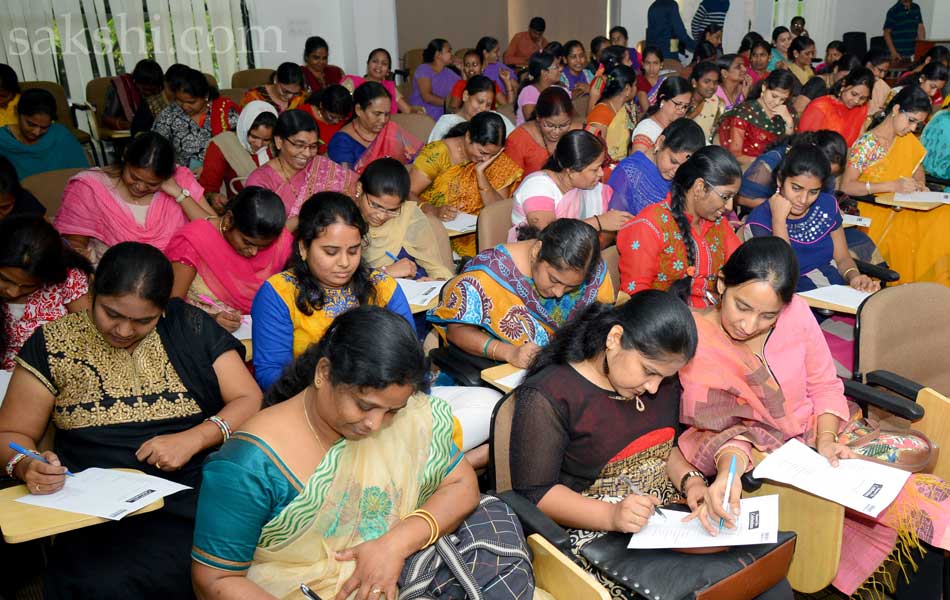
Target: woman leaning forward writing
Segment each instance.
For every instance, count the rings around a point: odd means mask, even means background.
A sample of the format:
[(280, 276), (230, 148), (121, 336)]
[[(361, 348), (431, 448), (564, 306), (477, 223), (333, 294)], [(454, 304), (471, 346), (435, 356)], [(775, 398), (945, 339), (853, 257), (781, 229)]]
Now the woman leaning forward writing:
[[(480, 505), (475, 475), (453, 440), (453, 415), (445, 402), (421, 392), (427, 370), (423, 352), (410, 326), (400, 317), (381, 308), (362, 306), (338, 317), (318, 343), (310, 346), (267, 396), (270, 407), (253, 419), (207, 463), (192, 558), (194, 586), (200, 598), (304, 598), (298, 587), (304, 583), (323, 598), (397, 599), (397, 585), (404, 590), (415, 582), (409, 571), (425, 562), (424, 548), (454, 542), (438, 539), (452, 531), (463, 543), (472, 541), (474, 518), (496, 532), (489, 540), (479, 534), (478, 541), (503, 542), (524, 547), (519, 524), (501, 502)], [(475, 563), (475, 577), (486, 590), (516, 569), (530, 569), (522, 553), (497, 564)], [(466, 594), (443, 567), (430, 583), (418, 585), (426, 593), (459, 599)], [(533, 582), (529, 574), (513, 591), (508, 578), (490, 597), (531, 598)]]
[[(172, 267), (159, 250), (144, 244), (125, 242), (106, 251), (96, 272), (92, 310), (69, 315), (38, 328), (21, 349), (0, 414), (0, 458), (7, 466), (7, 474), (24, 482), (31, 494), (51, 494), (64, 488), (66, 468), (74, 472), (93, 467), (137, 469), (195, 488), (166, 498), (163, 510), (58, 535), (49, 556), (43, 584), (45, 598), (192, 598), (187, 557), (193, 531), (197, 491), (201, 482), (201, 466), (210, 448), (217, 446), (260, 407), (261, 393), (243, 364), (240, 343), (199, 310), (170, 297), (173, 282)], [(51, 419), (56, 432), (53, 451), (42, 453), (48, 464), (8, 450), (10, 441), (34, 449)]]

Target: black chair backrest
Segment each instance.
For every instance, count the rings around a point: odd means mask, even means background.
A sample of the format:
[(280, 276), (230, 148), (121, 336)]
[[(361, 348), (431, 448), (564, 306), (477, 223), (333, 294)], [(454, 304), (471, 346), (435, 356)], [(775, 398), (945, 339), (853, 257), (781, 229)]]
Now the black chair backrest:
[(864, 56), (868, 49), (867, 32), (848, 32), (843, 34), (842, 41), (846, 48), (847, 53), (860, 57)]

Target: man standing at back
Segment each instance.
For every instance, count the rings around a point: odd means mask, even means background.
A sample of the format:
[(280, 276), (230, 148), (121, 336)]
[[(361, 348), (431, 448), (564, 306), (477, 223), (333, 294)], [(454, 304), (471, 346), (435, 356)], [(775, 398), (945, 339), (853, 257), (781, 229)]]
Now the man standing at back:
[(516, 33), (511, 40), (503, 56), (503, 62), (508, 65), (519, 67), (526, 66), (531, 55), (542, 50), (548, 43), (543, 34), (546, 28), (545, 20), (540, 17), (533, 17), (530, 21), (528, 31)]
[(887, 11), (883, 31), (884, 38), (891, 55), (892, 60), (898, 60), (903, 57), (913, 59), (915, 51), (916, 39), (926, 39), (926, 33), (919, 5), (911, 0), (900, 0)]
[[(696, 43), (686, 30), (681, 17), (678, 4), (675, 0), (655, 0), (648, 10), (647, 39), (647, 46), (655, 46), (661, 49), (665, 60), (678, 60), (678, 52), (685, 50), (693, 51)], [(678, 40), (678, 44), (673, 45), (674, 40)]]
[(703, 40), (703, 34), (707, 26), (714, 24), (724, 26), (726, 16), (730, 6), (730, 0), (702, 0), (699, 5), (691, 23), (691, 29), (692, 37), (698, 42)]

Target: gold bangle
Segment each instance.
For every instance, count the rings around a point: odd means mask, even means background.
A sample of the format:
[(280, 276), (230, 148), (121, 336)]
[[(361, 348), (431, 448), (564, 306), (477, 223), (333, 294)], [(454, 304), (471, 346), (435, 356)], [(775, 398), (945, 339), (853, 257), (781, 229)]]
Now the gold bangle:
[(821, 435), (828, 434), (832, 434), (834, 443), (838, 443), (839, 435), (840, 434), (838, 434), (832, 430), (826, 430), (818, 433), (816, 437), (816, 443), (817, 445), (817, 440)]
[(418, 509), (401, 518), (405, 520), (411, 517), (416, 517), (421, 518), (426, 521), (430, 528), (430, 536), (422, 548), (427, 548), (440, 538), (440, 528), (434, 516), (428, 511), (424, 509)]
[(842, 274), (843, 280), (844, 278), (846, 282), (849, 282), (848, 277), (847, 279), (848, 274), (852, 271), (858, 272), (858, 270), (856, 267), (852, 267), (848, 269)]
[(745, 459), (746, 455), (739, 450), (734, 447), (724, 447), (719, 450), (714, 456), (714, 462), (718, 471), (719, 465), (719, 461), (722, 456), (728, 452), (736, 455), (738, 461), (739, 458)]

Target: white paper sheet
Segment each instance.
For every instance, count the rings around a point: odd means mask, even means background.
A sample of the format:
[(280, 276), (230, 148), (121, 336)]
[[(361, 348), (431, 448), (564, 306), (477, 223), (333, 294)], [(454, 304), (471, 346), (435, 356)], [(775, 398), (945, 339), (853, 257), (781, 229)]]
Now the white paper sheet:
[(441, 280), (431, 281), (418, 281), (407, 279), (397, 278), (397, 283), (405, 295), (410, 305), (425, 306), (429, 304), (433, 299), (437, 297), (446, 282)]
[(871, 294), (867, 292), (863, 292), (846, 285), (831, 285), (804, 292), (799, 292), (798, 295), (807, 298), (811, 298), (852, 308), (856, 311), (860, 304)]
[(252, 317), (249, 315), (242, 315), (242, 324), (232, 335), (239, 340), (252, 340)]
[(926, 191), (924, 192), (900, 193), (895, 193), (894, 201), (911, 202), (916, 202), (940, 204), (950, 204), (950, 193)]
[(154, 502), (159, 499), (190, 488), (158, 477), (137, 473), (131, 473), (112, 469), (90, 468), (66, 478), (65, 487), (54, 494), (44, 495), (28, 495), (18, 499), (17, 502), (43, 507), (90, 515), (113, 520), (117, 520)]
[(496, 384), (503, 386), (509, 389), (514, 389), (522, 383), (527, 372), (523, 369), (519, 369), (515, 372), (497, 380), (496, 379)]
[(772, 453), (755, 468), (753, 475), (757, 478), (763, 478), (785, 483), (873, 517), (878, 516), (897, 496), (911, 473), (878, 462), (856, 459), (841, 460), (838, 467), (832, 467), (826, 459), (796, 439), (792, 439)]
[(464, 233), (468, 233), (476, 231), (477, 223), (477, 216), (461, 212), (460, 211), (452, 221), (444, 221), (443, 224), (446, 230)]
[(857, 215), (845, 214), (841, 214), (844, 227), (850, 226), (869, 227), (871, 224), (871, 218), (862, 217)]
[(688, 513), (669, 510), (663, 512), (667, 518), (654, 514), (642, 530), (632, 535), (627, 548), (638, 549), (695, 548), (776, 543), (779, 517), (778, 504), (778, 495), (740, 499), (740, 515), (737, 520), (735, 529), (724, 527), (718, 535), (712, 537), (696, 519), (685, 523), (681, 521)]

